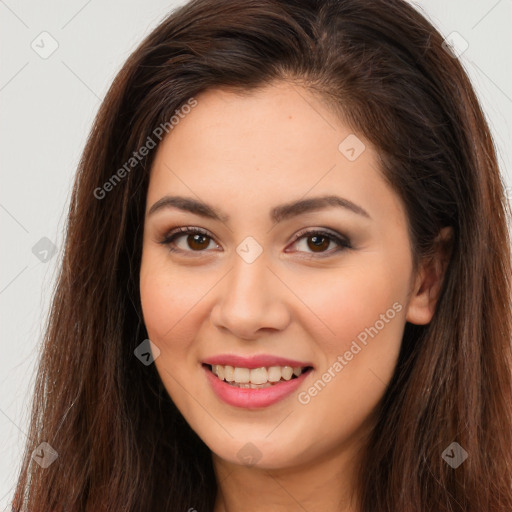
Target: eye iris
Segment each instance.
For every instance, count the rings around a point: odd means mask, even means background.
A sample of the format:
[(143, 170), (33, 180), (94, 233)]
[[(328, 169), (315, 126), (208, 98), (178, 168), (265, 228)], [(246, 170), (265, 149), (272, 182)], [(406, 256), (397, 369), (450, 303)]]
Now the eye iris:
[[(321, 235), (312, 235), (308, 237), (308, 239), (313, 241), (313, 245), (309, 244), (309, 241), (308, 243), (308, 247), (312, 249), (316, 252), (319, 252), (316, 250), (321, 249), (326, 249), (329, 245), (329, 241), (328, 237)], [(318, 241), (322, 240), (324, 242), (323, 243)]]
[[(209, 243), (208, 238), (207, 236), (202, 234), (196, 233), (197, 234), (192, 234), (187, 237), (188, 244), (191, 249), (197, 249), (199, 250), (208, 247)], [(199, 245), (199, 247), (194, 247), (194, 243)]]

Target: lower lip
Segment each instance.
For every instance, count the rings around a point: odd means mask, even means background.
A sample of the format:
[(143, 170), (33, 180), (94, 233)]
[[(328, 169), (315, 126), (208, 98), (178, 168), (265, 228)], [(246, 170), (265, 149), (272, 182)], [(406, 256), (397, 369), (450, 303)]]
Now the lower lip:
[(301, 374), (299, 377), (278, 383), (266, 388), (256, 389), (239, 388), (222, 381), (209, 370), (208, 367), (203, 366), (204, 370), (213, 390), (220, 399), (230, 405), (243, 408), (261, 408), (269, 406), (291, 395), (302, 383), (309, 374), (311, 370)]

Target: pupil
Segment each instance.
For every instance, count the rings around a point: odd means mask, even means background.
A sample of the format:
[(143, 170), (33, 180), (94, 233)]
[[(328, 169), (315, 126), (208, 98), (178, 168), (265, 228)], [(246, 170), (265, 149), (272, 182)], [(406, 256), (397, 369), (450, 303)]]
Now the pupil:
[[(321, 249), (325, 249), (326, 247), (325, 243), (327, 240), (327, 247), (329, 242), (327, 238), (328, 237), (322, 236), (314, 235), (309, 238), (312, 240), (312, 248), (316, 249), (320, 248)], [(319, 242), (322, 241), (324, 242)]]
[[(194, 248), (194, 244), (198, 244), (199, 246), (200, 247), (195, 247), (200, 249), (203, 248), (205, 242), (207, 237), (205, 235), (199, 234), (195, 234), (190, 236), (192, 236), (192, 242), (191, 247)], [(206, 246), (208, 245), (207, 243)]]

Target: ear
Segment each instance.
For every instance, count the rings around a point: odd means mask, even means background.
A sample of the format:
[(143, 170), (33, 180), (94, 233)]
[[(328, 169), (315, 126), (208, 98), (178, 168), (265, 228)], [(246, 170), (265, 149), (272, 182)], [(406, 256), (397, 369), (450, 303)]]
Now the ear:
[(412, 287), (406, 318), (411, 323), (419, 325), (429, 324), (434, 314), (436, 306), (445, 276), (446, 269), (448, 265), (451, 255), (453, 231), (451, 227), (444, 227), (439, 233), (434, 242), (433, 253), (421, 262)]

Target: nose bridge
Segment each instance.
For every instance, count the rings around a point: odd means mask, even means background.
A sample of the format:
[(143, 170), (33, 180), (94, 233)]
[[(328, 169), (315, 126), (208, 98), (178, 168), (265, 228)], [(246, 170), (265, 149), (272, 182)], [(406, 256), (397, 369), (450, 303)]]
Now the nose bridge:
[[(282, 329), (286, 324), (288, 317), (287, 309), (284, 303), (283, 290), (279, 285), (279, 281), (270, 269), (268, 259), (263, 251), (255, 259), (244, 257), (244, 252), (240, 254), (234, 254), (232, 268), (226, 277), (219, 296), (212, 313), (212, 320), (217, 326), (226, 328), (239, 338), (250, 338), (256, 335), (257, 331), (262, 328)], [(244, 244), (240, 244), (242, 249)]]
[(228, 298), (239, 299), (235, 303), (241, 304), (245, 302), (253, 302), (262, 304), (271, 297), (266, 294), (270, 272), (268, 268), (268, 262), (266, 257), (262, 254), (253, 261), (249, 261), (238, 255), (234, 257), (233, 267), (229, 281), (229, 286), (232, 292), (228, 293)]

